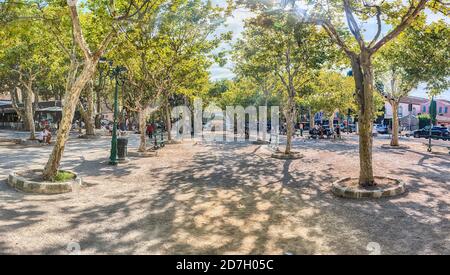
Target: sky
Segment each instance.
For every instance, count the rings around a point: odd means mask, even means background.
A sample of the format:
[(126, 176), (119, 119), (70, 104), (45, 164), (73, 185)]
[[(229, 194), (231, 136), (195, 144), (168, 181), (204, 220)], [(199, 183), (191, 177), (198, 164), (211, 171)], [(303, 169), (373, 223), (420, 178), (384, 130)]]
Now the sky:
[[(244, 29), (244, 21), (248, 18), (255, 16), (250, 11), (243, 8), (237, 8), (227, 20), (225, 25), (217, 30), (218, 33), (229, 31), (233, 31), (233, 40), (229, 43), (223, 45), (219, 50), (224, 50), (231, 51), (231, 44), (235, 42), (241, 35)], [(220, 67), (217, 63), (213, 65), (210, 70), (212, 80), (231, 79), (236, 75), (233, 72), (233, 64), (230, 60), (224, 67)], [(364, 25), (365, 32), (364, 33), (364, 37), (373, 37), (377, 28), (376, 21), (373, 20)], [(424, 98), (428, 98), (426, 87), (423, 85), (419, 85), (419, 87), (411, 92), (410, 96), (416, 96)], [(436, 21), (444, 17), (427, 11), (427, 18), (428, 22)], [(440, 95), (439, 98), (450, 100), (450, 89)], [(213, 0), (213, 4), (223, 5), (225, 1), (223, 0)], [(389, 26), (383, 26), (383, 34), (389, 32)], [(448, 17), (444, 20), (449, 20)]]

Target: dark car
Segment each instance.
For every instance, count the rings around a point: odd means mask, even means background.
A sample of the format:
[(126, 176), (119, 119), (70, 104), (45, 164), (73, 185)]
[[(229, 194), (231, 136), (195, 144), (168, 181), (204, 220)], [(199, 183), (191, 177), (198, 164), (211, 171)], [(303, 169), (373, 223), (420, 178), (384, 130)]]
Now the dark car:
[[(450, 140), (450, 134), (449, 130), (445, 127), (434, 126), (431, 130), (431, 137), (435, 139), (437, 139)], [(430, 131), (430, 127), (428, 126), (424, 128), (416, 131), (414, 131), (414, 137), (417, 138), (429, 138)]]

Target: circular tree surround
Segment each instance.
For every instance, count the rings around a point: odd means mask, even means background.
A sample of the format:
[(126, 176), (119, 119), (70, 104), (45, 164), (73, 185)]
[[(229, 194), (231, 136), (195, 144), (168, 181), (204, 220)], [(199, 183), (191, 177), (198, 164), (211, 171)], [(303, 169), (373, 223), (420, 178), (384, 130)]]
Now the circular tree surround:
[(288, 154), (284, 154), (286, 153), (281, 151), (277, 151), (271, 154), (272, 159), (273, 158), (285, 160), (291, 160), (300, 159), (304, 157), (301, 153), (297, 152), (291, 152)]
[(383, 149), (400, 150), (405, 150), (410, 149), (410, 147), (405, 145), (393, 146), (389, 144), (384, 144), (380, 147)]
[(332, 192), (337, 196), (347, 198), (353, 198), (357, 199), (366, 198), (379, 198), (396, 196), (402, 194), (406, 191), (406, 185), (398, 180), (385, 177), (375, 177), (376, 186), (368, 187), (363, 187), (359, 185), (357, 178), (348, 178), (342, 179), (337, 181), (332, 184)]
[(19, 171), (15, 171), (10, 173), (8, 179), (8, 185), (15, 189), (26, 193), (43, 194), (58, 194), (67, 193), (73, 191), (74, 186), (80, 186), (82, 183), (82, 179), (78, 177), (76, 173), (70, 171), (66, 171), (60, 170), (62, 172), (73, 174), (74, 178), (67, 181), (59, 182), (43, 181), (41, 177), (43, 170), (37, 169), (35, 170)]
[(257, 145), (266, 145), (271, 143), (268, 141), (262, 140), (258, 139), (260, 140), (253, 141), (252, 144)]
[(83, 135), (79, 135), (78, 138), (81, 139), (96, 140), (103, 138), (100, 136), (102, 135), (96, 134), (92, 135), (82, 134)]
[(156, 150), (151, 149), (147, 149), (145, 152), (141, 152), (137, 150), (136, 151), (132, 151), (128, 153), (128, 156), (133, 157), (140, 157), (145, 158), (154, 157), (158, 156), (158, 151)]
[(35, 139), (19, 139), (14, 142), (19, 145), (30, 146), (44, 146), (49, 144), (42, 142), (38, 141), (40, 140)]
[(171, 139), (173, 140), (169, 140), (165, 141), (165, 144), (168, 145), (178, 145), (184, 143), (180, 140)]

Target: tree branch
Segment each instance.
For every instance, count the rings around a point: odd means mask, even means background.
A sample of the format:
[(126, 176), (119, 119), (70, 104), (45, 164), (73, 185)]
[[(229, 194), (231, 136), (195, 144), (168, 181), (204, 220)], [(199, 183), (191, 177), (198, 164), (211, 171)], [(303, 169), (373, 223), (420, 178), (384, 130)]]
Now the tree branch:
[(331, 23), (326, 21), (322, 21), (322, 26), (332, 40), (349, 56), (353, 56), (355, 54), (345, 43), (342, 39), (337, 32), (335, 28)]
[(350, 4), (348, 0), (343, 0), (345, 15), (346, 13), (347, 23), (348, 25), (350, 30), (357, 41), (361, 49), (365, 47), (364, 40), (362, 37), (360, 29), (358, 25), (351, 9)]
[(372, 6), (368, 5), (365, 4), (366, 7), (372, 7), (376, 8), (377, 12), (376, 16), (377, 20), (377, 32), (373, 39), (369, 44), (369, 48), (377, 41), (381, 34), (382, 27), (381, 16), (381, 7), (377, 5)]
[(79, 0), (67, 0), (67, 3), (69, 8), (73, 29), (73, 36), (76, 42), (80, 48), (86, 60), (90, 60), (92, 56), (92, 54), (87, 43), (84, 38), (77, 10), (77, 1)]
[(425, 7), (426, 3), (430, 0), (420, 0), (420, 1), (415, 8), (412, 2), (406, 14), (401, 18), (401, 22), (389, 33), (378, 42), (369, 50), (373, 53), (374, 53), (379, 50), (382, 46), (396, 37), (405, 29), (410, 26), (413, 21), (420, 13)]
[(101, 43), (98, 49), (95, 53), (93, 57), (97, 60), (103, 55), (106, 49), (114, 37), (115, 37), (116, 31), (114, 30), (107, 35)]

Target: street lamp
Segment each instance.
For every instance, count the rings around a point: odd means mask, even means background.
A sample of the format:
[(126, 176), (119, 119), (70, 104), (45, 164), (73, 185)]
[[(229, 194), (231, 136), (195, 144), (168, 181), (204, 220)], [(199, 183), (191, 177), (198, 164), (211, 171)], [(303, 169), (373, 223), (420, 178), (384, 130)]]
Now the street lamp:
[[(120, 66), (113, 67), (113, 62), (109, 60), (109, 64), (111, 68), (110, 71), (110, 76), (115, 79), (115, 83), (114, 104), (114, 121), (113, 126), (111, 146), (110, 159), (109, 164), (112, 165), (117, 165), (118, 163), (117, 152), (117, 139), (118, 117), (118, 95), (119, 77), (122, 73), (126, 71), (126, 67)], [(102, 58), (100, 62), (106, 62), (107, 60), (103, 58)]]
[(428, 152), (432, 152), (432, 129), (435, 123), (437, 114), (437, 105), (433, 95), (431, 98), (431, 100), (429, 109), (430, 117), (430, 124), (429, 135)]
[(97, 113), (95, 117), (95, 125), (97, 129), (101, 129), (101, 122), (102, 118), (100, 110), (101, 110), (101, 99), (100, 101), (102, 91), (103, 91), (106, 81), (106, 77), (108, 76), (108, 72), (107, 69), (105, 74), (104, 72), (106, 68), (102, 64), (108, 63), (107, 62), (106, 58), (102, 57), (101, 57), (99, 61), (98, 67), (99, 75), (98, 86), (96, 90), (97, 104)]

